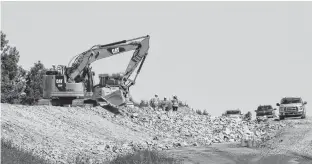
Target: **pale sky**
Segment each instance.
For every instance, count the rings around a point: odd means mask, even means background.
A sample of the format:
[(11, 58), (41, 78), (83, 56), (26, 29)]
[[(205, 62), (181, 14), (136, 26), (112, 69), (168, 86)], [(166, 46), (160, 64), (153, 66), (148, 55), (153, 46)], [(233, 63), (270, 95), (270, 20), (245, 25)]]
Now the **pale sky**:
[[(312, 2), (1, 2), (1, 28), (9, 40), (10, 45), (16, 46), (21, 56), (19, 64), (28, 69), (39, 59), (48, 69), (54, 64), (67, 65), (72, 57), (88, 49), (95, 44), (106, 44), (117, 41), (150, 35), (150, 52), (135, 85), (130, 90), (136, 100), (151, 98), (157, 92), (161, 97), (175, 94), (182, 100), (186, 100), (194, 109), (206, 109), (213, 115), (219, 115), (227, 109), (240, 109), (244, 112), (251, 111), (255, 117), (254, 110), (261, 104), (275, 105), (284, 96), (301, 96), (308, 104), (307, 115), (312, 115), (309, 105), (312, 101)], [(112, 73), (125, 70), (133, 51), (113, 57), (100, 60), (92, 64), (93, 69), (96, 73), (96, 82), (100, 73)]]

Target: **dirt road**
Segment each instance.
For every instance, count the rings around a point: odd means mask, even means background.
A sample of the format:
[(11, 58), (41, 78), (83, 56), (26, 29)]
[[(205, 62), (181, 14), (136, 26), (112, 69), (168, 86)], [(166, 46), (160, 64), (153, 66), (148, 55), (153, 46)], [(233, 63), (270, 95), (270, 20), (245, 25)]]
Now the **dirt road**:
[(184, 159), (186, 164), (207, 164), (273, 164), (312, 164), (312, 118), (310, 117), (304, 120), (293, 118), (289, 118), (284, 121), (289, 124), (288, 128), (281, 130), (273, 139), (268, 141), (264, 143), (262, 148), (254, 148), (240, 147), (240, 143), (220, 144), (214, 144), (208, 147), (193, 147), (170, 150), (167, 152), (173, 155)]

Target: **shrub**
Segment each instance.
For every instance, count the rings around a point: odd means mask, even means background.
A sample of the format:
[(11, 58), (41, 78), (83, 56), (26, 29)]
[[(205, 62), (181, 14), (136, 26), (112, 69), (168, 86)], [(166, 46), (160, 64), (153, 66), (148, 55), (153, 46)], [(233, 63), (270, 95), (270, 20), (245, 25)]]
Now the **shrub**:
[(22, 103), (25, 104), (33, 105), (34, 104), (43, 96), (43, 76), (47, 70), (44, 66), (39, 60), (36, 64), (35, 62), (33, 67), (32, 67), (27, 75), (26, 82), (26, 86), (25, 90), (26, 96), (22, 98)]
[(141, 100), (140, 105), (139, 103), (139, 107), (142, 107), (140, 108), (144, 107), (148, 107), (149, 105), (148, 101), (146, 100)]
[(179, 101), (179, 107), (189, 107), (189, 106), (186, 102), (184, 103), (181, 101)]
[(209, 115), (209, 114), (205, 109), (202, 114), (205, 115)]
[(154, 108), (158, 106), (159, 106), (160, 103), (159, 102), (152, 99), (149, 101), (149, 107), (150, 105), (153, 109)]
[(171, 110), (172, 108), (172, 102), (169, 100), (168, 99), (166, 103), (164, 100), (160, 100), (158, 104), (158, 108), (165, 109), (167, 111)]
[(196, 110), (196, 113), (200, 115), (202, 115), (202, 111), (200, 110)]

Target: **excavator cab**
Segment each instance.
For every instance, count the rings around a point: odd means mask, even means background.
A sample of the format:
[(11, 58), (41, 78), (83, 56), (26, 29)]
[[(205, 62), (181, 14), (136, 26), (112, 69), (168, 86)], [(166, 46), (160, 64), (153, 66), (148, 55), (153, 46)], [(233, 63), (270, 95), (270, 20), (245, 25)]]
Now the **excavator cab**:
[[(118, 106), (134, 104), (130, 102), (129, 89), (134, 84), (148, 53), (150, 36), (148, 35), (136, 38), (103, 45), (94, 45), (89, 49), (77, 55), (69, 62), (68, 67), (64, 65), (53, 66), (51, 70), (47, 71), (43, 78), (43, 99), (39, 100), (39, 104), (43, 105), (64, 106), (70, 105), (74, 106), (89, 105), (98, 106), (96, 105), (104, 106), (105, 104), (109, 105)], [(106, 58), (123, 53), (129, 51), (134, 51), (130, 61), (124, 73), (110, 74), (100, 74), (100, 83), (94, 86), (93, 79), (94, 74), (91, 70), (90, 64), (95, 61)], [(131, 80), (130, 77), (137, 67), (139, 67), (136, 73), (134, 80)]]
[(124, 75), (123, 73), (117, 73), (115, 74), (101, 74), (99, 75), (100, 83), (99, 85), (105, 87), (105, 86), (116, 87), (121, 85), (122, 84), (122, 80)]

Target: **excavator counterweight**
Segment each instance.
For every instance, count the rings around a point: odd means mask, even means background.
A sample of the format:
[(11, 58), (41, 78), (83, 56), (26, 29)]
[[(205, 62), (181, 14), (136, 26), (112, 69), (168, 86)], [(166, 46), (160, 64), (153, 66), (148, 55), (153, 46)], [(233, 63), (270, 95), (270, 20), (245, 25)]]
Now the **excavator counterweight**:
[[(104, 106), (108, 105), (116, 107), (128, 104), (131, 104), (129, 90), (131, 86), (135, 84), (136, 79), (148, 54), (150, 35), (112, 43), (103, 45), (97, 45), (93, 46), (88, 50), (76, 56), (74, 62), (68, 66), (62, 65), (58, 65), (56, 69), (54, 66), (51, 70), (47, 71), (43, 78), (43, 99), (39, 100), (38, 105), (69, 106), (98, 106), (96, 105)], [(90, 65), (95, 61), (120, 54), (129, 51), (134, 51), (130, 61), (125, 71), (121, 73), (109, 75), (110, 74), (99, 74), (100, 83), (95, 85), (94, 84), (94, 73)], [(138, 66), (139, 67), (133, 80), (130, 77)]]

